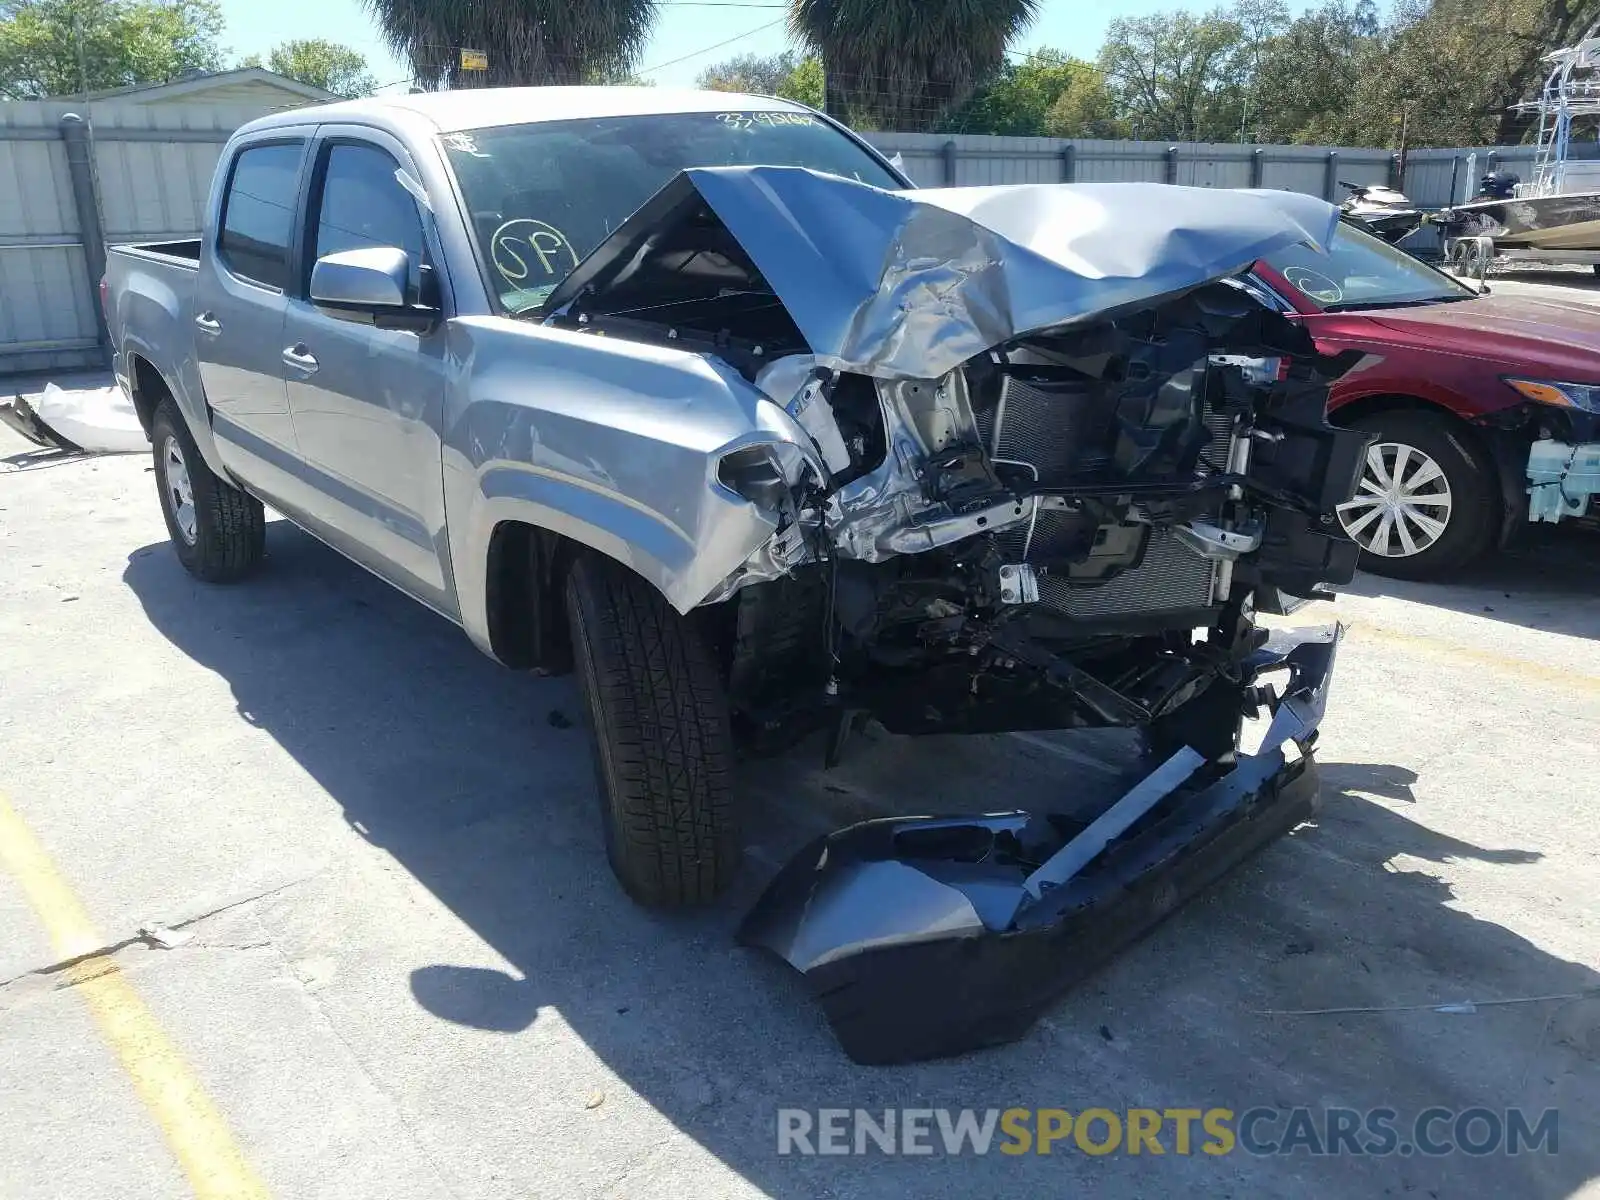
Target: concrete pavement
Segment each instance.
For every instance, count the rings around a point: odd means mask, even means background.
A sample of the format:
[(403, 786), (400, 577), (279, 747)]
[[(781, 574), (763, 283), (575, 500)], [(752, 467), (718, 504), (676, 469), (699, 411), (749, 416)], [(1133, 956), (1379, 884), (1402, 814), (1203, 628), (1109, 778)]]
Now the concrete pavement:
[[(909, 740), (869, 735), (835, 773), (821, 771), (819, 746), (743, 771), (752, 858), (733, 895), (709, 912), (667, 917), (632, 908), (605, 871), (582, 732), (550, 717), (576, 713), (570, 682), (519, 677), (479, 657), (459, 632), (280, 521), (269, 529), (269, 561), (257, 580), (225, 590), (192, 582), (167, 547), (147, 460), (39, 457), (0, 429), (0, 785), (108, 943), (126, 943), (112, 958), (274, 1197), (932, 1197), (1105, 1195), (1600, 1196), (1600, 1000), (1506, 1004), (1458, 1016), (1418, 1010), (1283, 1018), (1262, 1012), (1570, 995), (1600, 985), (1600, 784), (1600, 546), (1571, 538), (1444, 588), (1366, 580), (1297, 622), (1351, 621), (1323, 741), (1328, 795), (1322, 817), (1229, 878), (1060, 1005), (1024, 1043), (947, 1063), (868, 1071), (843, 1059), (811, 1003), (781, 966), (733, 946), (731, 928), (773, 869), (815, 832), (872, 812), (1010, 807), (1111, 786), (1112, 742), (1100, 736)], [(1517, 1157), (1093, 1156), (793, 1158), (775, 1152), (778, 1108), (1256, 1106), (1560, 1108), (1562, 1152)], [(181, 1198), (194, 1187), (57, 954), (17, 880), (0, 878), (0, 1196)], [(135, 937), (153, 924), (192, 936), (172, 950)]]

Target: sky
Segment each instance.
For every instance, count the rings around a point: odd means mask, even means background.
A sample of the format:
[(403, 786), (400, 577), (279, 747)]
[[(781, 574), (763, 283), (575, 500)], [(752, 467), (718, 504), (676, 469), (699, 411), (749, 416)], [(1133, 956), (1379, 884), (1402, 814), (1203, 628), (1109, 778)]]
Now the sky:
[[(660, 16), (651, 43), (639, 62), (639, 71), (662, 86), (692, 86), (703, 67), (741, 53), (774, 53), (786, 47), (782, 0), (662, 0)], [(230, 49), (230, 61), (257, 52), (264, 58), (275, 44), (293, 38), (322, 38), (351, 46), (365, 55), (379, 84), (402, 92), (408, 82), (408, 69), (387, 50), (376, 25), (359, 0), (221, 0), (227, 26), (224, 42)], [(1016, 46), (1020, 51), (1052, 46), (1083, 57), (1094, 57), (1109, 22), (1118, 16), (1138, 16), (1175, 7), (1210, 8), (1212, 0), (1043, 0), (1040, 18)], [(1307, 7), (1309, 0), (1289, 0), (1296, 12)]]

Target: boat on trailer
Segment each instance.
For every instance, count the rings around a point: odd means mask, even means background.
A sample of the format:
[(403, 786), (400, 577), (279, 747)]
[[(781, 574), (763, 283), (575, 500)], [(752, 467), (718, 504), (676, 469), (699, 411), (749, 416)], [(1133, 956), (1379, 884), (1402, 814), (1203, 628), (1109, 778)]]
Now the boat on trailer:
[[(1596, 25), (1581, 42), (1545, 56), (1551, 68), (1538, 99), (1519, 104), (1516, 110), (1538, 116), (1539, 124), (1532, 179), (1525, 181), (1506, 175), (1486, 175), (1478, 198), (1447, 208), (1430, 218), (1443, 228), (1449, 261), (1459, 269), (1481, 275), (1496, 256), (1515, 260), (1595, 264), (1600, 271), (1600, 142), (1594, 139), (1600, 123), (1600, 27)], [(1574, 127), (1590, 137), (1574, 140)]]

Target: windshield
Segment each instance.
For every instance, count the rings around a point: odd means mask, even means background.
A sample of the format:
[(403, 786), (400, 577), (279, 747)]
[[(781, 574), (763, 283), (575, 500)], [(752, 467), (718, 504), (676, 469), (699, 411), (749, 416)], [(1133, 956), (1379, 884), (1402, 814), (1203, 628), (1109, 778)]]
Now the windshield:
[(1325, 256), (1302, 243), (1268, 257), (1265, 261), (1306, 297), (1326, 311), (1402, 306), (1470, 298), (1476, 294), (1406, 253), (1376, 237), (1341, 223)]
[(441, 139), (471, 216), (479, 249), (502, 306), (513, 314), (537, 307), (573, 268), (630, 215), (685, 168), (752, 165), (805, 167), (892, 190), (903, 186), (869, 151), (818, 117), (806, 113), (761, 111), (612, 117), (527, 124), (443, 135)]

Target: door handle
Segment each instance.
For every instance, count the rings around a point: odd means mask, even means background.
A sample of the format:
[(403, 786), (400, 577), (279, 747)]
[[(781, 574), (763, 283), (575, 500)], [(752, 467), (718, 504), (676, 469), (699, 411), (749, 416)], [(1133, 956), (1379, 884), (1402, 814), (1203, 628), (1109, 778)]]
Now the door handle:
[(314, 374), (320, 368), (317, 360), (302, 343), (284, 349), (282, 353), (282, 360), (285, 364), (306, 375)]
[(223, 330), (220, 323), (211, 312), (204, 312), (194, 317), (194, 324), (199, 331), (209, 336), (219, 335)]

